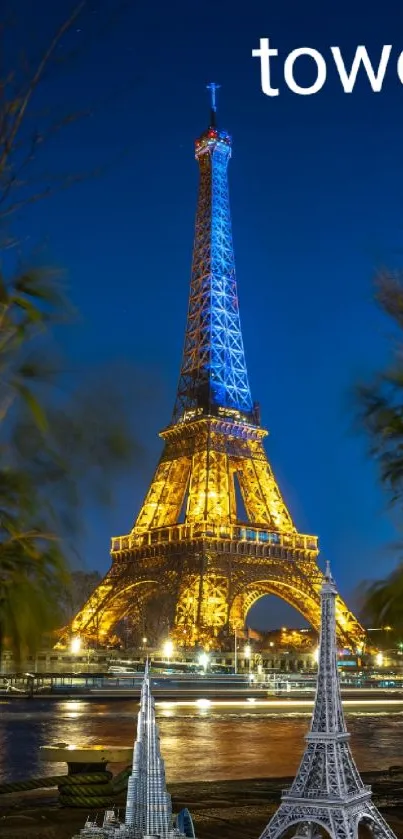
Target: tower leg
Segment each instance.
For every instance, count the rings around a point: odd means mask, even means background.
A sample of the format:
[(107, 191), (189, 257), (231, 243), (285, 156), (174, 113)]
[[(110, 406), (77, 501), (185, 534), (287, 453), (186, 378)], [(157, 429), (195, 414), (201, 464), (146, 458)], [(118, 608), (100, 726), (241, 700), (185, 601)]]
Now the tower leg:
[(375, 839), (396, 839), (395, 835), (372, 801), (367, 804), (365, 814), (359, 820), (357, 826), (357, 836), (358, 834), (358, 829), (360, 822), (366, 824), (369, 828)]
[(345, 805), (327, 809), (314, 804), (310, 808), (309, 803), (298, 805), (292, 805), (288, 802), (283, 802), (261, 835), (260, 839), (280, 839), (291, 827), (295, 826), (294, 839), (315, 839), (326, 831), (332, 839), (358, 839), (359, 824), (366, 824), (375, 839), (396, 839), (395, 835), (375, 806), (370, 800), (363, 803), (353, 802), (350, 807)]
[(228, 603), (228, 578), (221, 572), (216, 574), (210, 567), (209, 558), (204, 555), (199, 564), (192, 566), (192, 572), (186, 574), (184, 583), (179, 592), (174, 625), (172, 633), (178, 643), (184, 639), (191, 645), (199, 644), (208, 649), (220, 648), (219, 636), (227, 625)]

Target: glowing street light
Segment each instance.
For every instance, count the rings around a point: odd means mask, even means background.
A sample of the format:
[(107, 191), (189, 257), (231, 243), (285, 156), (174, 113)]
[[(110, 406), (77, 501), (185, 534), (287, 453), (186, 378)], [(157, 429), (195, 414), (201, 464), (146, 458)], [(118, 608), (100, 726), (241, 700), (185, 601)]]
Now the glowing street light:
[(81, 638), (78, 636), (76, 636), (71, 639), (71, 643), (70, 647), (72, 655), (73, 654), (77, 654), (80, 652), (82, 644)]
[(244, 655), (248, 662), (249, 677), (250, 677), (251, 669), (251, 647), (249, 644), (245, 646), (244, 651)]
[(165, 642), (164, 646), (163, 651), (168, 661), (168, 664), (170, 661), (170, 657), (172, 656), (174, 647), (173, 642), (169, 639)]
[(312, 656), (315, 663), (318, 664), (319, 660), (319, 647), (317, 647), (314, 651)]
[(382, 666), (384, 662), (384, 657), (382, 652), (378, 652), (375, 658), (375, 662), (377, 666)]
[(147, 643), (147, 639), (148, 641), (147, 637), (143, 637), (142, 639), (143, 647), (145, 647)]
[(209, 656), (204, 651), (199, 657), (199, 664), (203, 667), (204, 671), (205, 673), (206, 671), (208, 666), (209, 660)]

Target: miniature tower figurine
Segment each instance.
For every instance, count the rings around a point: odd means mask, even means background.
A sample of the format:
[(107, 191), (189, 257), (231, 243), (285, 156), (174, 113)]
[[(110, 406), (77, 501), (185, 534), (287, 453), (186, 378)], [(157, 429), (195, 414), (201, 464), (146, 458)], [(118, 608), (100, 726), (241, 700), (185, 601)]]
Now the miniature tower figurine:
[(137, 737), (134, 745), (132, 771), (128, 784), (125, 821), (121, 822), (112, 809), (105, 812), (102, 825), (88, 818), (85, 827), (72, 839), (150, 839), (195, 839), (194, 826), (188, 809), (181, 810), (176, 819), (175, 826), (173, 820), (171, 798), (166, 788), (164, 762), (160, 752), (158, 728), (156, 723), (154, 701), (151, 692), (148, 661), (146, 661), (137, 725)]
[(372, 802), (371, 788), (363, 783), (352, 755), (342, 705), (337, 662), (335, 607), (337, 591), (328, 562), (321, 591), (321, 621), (318, 672), (315, 702), (309, 733), (306, 738), (307, 743), (297, 775), (291, 787), (283, 791), (281, 804), (259, 839), (276, 839), (295, 826), (294, 837), (314, 839), (321, 836), (323, 828), (332, 839), (356, 839), (360, 822), (368, 825), (376, 839), (397, 839)]
[(148, 664), (147, 660), (141, 694), (141, 700), (137, 726), (137, 737), (134, 747), (132, 773), (128, 783), (125, 824), (136, 829), (146, 836), (156, 835), (164, 839), (172, 834), (172, 813), (171, 798), (166, 789), (164, 762), (160, 753), (158, 728), (155, 719), (154, 699), (151, 695)]

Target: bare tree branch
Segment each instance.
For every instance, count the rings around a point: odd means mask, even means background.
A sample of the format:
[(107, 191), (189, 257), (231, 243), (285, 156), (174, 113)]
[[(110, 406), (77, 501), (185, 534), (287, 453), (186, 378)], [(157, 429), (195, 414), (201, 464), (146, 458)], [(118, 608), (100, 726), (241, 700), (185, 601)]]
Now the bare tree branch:
[(1, 139), (1, 144), (3, 149), (0, 155), (0, 174), (7, 163), (15, 141), (22, 124), (26, 111), (32, 96), (42, 78), (45, 69), (62, 37), (70, 28), (84, 8), (86, 4), (86, 0), (81, 0), (81, 2), (75, 7), (70, 15), (61, 25), (58, 29), (41, 59), (28, 85), (28, 87), (21, 101), (15, 100), (11, 103), (10, 107), (2, 117), (7, 123), (7, 118), (11, 116), (12, 120), (9, 129)]
[[(21, 72), (21, 67), (6, 68), (0, 81), (0, 221), (3, 225), (0, 250), (8, 250), (15, 247), (18, 241), (10, 232), (9, 223), (12, 216), (21, 210), (76, 184), (99, 176), (112, 168), (123, 158), (127, 156), (128, 148), (120, 151), (104, 165), (72, 174), (58, 174), (36, 173), (37, 163), (43, 156), (44, 148), (62, 132), (74, 124), (112, 107), (133, 88), (133, 82), (139, 83), (138, 77), (130, 80), (118, 91), (110, 92), (88, 108), (73, 110), (55, 117), (53, 108), (42, 108), (35, 113), (32, 108), (33, 95), (40, 84), (64, 62), (67, 67), (69, 60), (83, 51), (83, 41), (77, 51), (69, 51), (60, 58), (57, 50), (64, 35), (69, 31), (88, 4), (88, 0), (81, 0), (57, 30), (47, 48), (34, 68), (27, 61)], [(112, 12), (102, 22), (88, 28), (90, 39), (104, 30), (108, 22), (107, 33), (115, 25), (127, 3), (123, 0), (113, 6)], [(0, 22), (0, 36), (7, 27)], [(89, 49), (84, 47), (85, 54)]]

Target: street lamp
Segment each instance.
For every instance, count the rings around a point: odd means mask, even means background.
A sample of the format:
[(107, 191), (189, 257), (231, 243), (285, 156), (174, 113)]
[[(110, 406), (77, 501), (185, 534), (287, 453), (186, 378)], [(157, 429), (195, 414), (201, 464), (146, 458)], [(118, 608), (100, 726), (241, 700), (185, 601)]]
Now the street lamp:
[(143, 646), (145, 649), (147, 642), (147, 637), (143, 637), (142, 640)]
[(167, 658), (168, 663), (170, 663), (170, 657), (172, 656), (173, 650), (174, 649), (173, 642), (169, 639), (165, 642), (164, 646), (163, 651)]
[(384, 662), (384, 657), (382, 652), (378, 652), (375, 658), (375, 662), (377, 666), (382, 666)]
[(250, 679), (251, 669), (251, 647), (248, 643), (248, 645), (246, 645), (244, 649), (244, 654), (246, 660), (247, 658), (248, 662), (249, 677)]
[(209, 661), (209, 657), (206, 652), (202, 652), (199, 658), (199, 663), (203, 668), (205, 674), (207, 669)]

